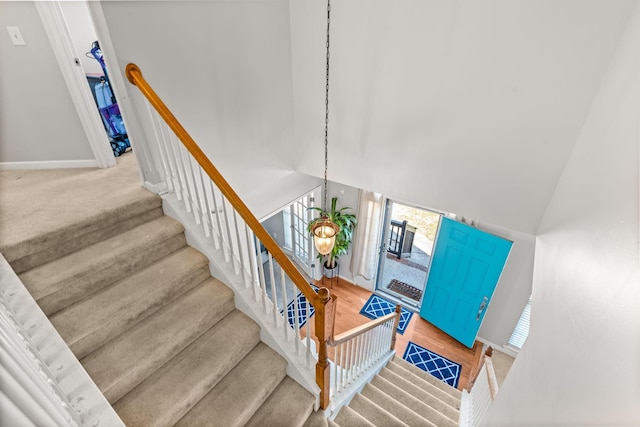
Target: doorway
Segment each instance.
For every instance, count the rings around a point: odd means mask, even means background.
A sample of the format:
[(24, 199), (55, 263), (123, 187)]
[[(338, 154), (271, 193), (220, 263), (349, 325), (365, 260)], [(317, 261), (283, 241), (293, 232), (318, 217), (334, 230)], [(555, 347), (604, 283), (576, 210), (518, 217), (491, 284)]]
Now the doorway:
[(111, 149), (115, 158), (131, 149), (130, 142), (109, 76), (87, 1), (75, 1), (73, 2), (60, 2), (60, 8), (67, 26), (69, 36), (77, 56), (78, 65), (82, 68), (93, 99), (95, 103), (94, 109), (98, 111), (101, 120)]
[(379, 259), (379, 268), (376, 283), (376, 290), (415, 308), (419, 308), (423, 297), (435, 242), (438, 228), (442, 215), (436, 212), (400, 203), (388, 199), (385, 208), (385, 216), (383, 237)]

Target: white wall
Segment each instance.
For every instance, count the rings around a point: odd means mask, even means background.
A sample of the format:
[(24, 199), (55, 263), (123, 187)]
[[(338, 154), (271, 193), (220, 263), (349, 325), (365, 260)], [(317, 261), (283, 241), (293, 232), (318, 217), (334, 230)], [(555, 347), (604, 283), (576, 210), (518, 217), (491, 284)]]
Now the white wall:
[[(18, 162), (22, 168), (43, 162), (56, 162), (69, 165), (68, 161), (80, 161), (84, 163), (96, 163), (79, 119), (37, 11), (33, 2), (0, 2), (0, 162), (4, 168)], [(13, 46), (5, 26), (18, 26), (26, 42), (26, 46)]]
[[(123, 69), (128, 62), (136, 62), (147, 80), (225, 176), (237, 174), (237, 161), (246, 162), (248, 175), (255, 173), (256, 180), (247, 184), (260, 183), (261, 175), (254, 170), (272, 167), (293, 170), (293, 122), (288, 1), (284, 0), (227, 2), (211, 1), (158, 1), (103, 2), (102, 6), (118, 61)], [(146, 111), (135, 94), (140, 113)]]
[(640, 425), (640, 347), (637, 340), (640, 335), (639, 211), (640, 47), (640, 10), (636, 9), (582, 131), (539, 230), (537, 241), (530, 334), (484, 423), (488, 426), (553, 425)]
[[(393, 198), (452, 212), (462, 212), (478, 221), (534, 235), (621, 33), (632, 1), (605, 1), (561, 0), (550, 2), (498, 0), (473, 1), (345, 0), (332, 3), (329, 150), (331, 179), (359, 188), (366, 188)], [(320, 176), (324, 119), (324, 74), (326, 23), (326, 2), (311, 0), (291, 1), (291, 27), (294, 109), (298, 171)]]

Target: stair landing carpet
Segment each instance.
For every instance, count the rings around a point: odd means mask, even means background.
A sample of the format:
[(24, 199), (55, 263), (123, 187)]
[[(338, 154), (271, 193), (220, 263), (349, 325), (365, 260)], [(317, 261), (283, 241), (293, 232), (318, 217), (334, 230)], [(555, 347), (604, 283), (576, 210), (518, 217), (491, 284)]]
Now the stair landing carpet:
[[(391, 313), (395, 311), (396, 304), (377, 295), (373, 294), (364, 305), (359, 313), (371, 319), (376, 319)], [(397, 333), (403, 334), (408, 326), (413, 313), (402, 306), (400, 320), (397, 329)]]
[(441, 356), (436, 353), (409, 341), (403, 357), (403, 359), (457, 389), (461, 370), (461, 365)]

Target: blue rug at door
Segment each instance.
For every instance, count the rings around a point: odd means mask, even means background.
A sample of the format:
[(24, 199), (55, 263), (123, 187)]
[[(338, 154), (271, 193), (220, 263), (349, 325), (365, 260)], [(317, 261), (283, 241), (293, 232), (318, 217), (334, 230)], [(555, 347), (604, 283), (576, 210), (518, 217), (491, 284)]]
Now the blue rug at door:
[(461, 365), (443, 357), (410, 341), (409, 342), (403, 356), (403, 359), (455, 388), (458, 386), (461, 370)]
[[(313, 316), (315, 312), (315, 308), (310, 304), (304, 295), (299, 291), (296, 298), (298, 302), (298, 327), (302, 327), (306, 323), (309, 318)], [(295, 304), (293, 300), (287, 304), (287, 318), (289, 325), (295, 329), (295, 321), (296, 317), (295, 312)], [(311, 287), (317, 292), (319, 288), (311, 283)]]
[[(364, 305), (359, 313), (371, 319), (376, 319), (391, 313), (395, 311), (396, 304), (377, 295), (373, 294)], [(402, 334), (404, 333), (411, 319), (413, 313), (402, 306), (400, 320), (397, 329), (397, 333)]]

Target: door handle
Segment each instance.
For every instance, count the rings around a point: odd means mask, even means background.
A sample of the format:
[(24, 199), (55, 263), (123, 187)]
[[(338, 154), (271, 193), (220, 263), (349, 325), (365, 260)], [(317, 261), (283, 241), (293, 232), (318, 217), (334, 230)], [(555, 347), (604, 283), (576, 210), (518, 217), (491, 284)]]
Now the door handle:
[(486, 296), (484, 296), (482, 301), (480, 304), (476, 319), (476, 321), (479, 321), (483, 311), (486, 309), (488, 302), (488, 297)]

